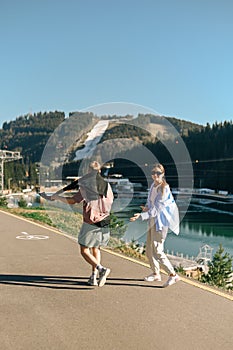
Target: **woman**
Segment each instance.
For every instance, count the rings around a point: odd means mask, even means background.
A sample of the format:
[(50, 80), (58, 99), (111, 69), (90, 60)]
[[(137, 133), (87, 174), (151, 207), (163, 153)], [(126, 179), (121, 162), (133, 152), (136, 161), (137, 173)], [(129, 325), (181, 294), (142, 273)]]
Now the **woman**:
[(154, 166), (151, 174), (152, 176), (153, 182), (150, 188), (146, 206), (142, 208), (142, 213), (136, 213), (129, 221), (135, 221), (140, 217), (144, 220), (148, 220), (148, 229), (146, 247), (146, 254), (148, 258), (152, 272), (149, 276), (145, 277), (145, 281), (161, 281), (160, 264), (169, 275), (167, 282), (162, 286), (166, 287), (176, 283), (180, 279), (169, 260), (164, 252), (164, 244), (169, 227), (175, 234), (179, 235), (179, 216), (177, 207), (169, 187), (165, 179), (165, 168), (159, 163)]

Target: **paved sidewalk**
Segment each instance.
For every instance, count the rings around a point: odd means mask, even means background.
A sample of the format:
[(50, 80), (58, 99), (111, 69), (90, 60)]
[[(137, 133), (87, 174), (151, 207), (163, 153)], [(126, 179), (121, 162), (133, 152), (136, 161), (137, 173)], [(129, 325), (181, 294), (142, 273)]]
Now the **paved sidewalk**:
[(89, 287), (86, 282), (91, 270), (81, 257), (77, 243), (66, 237), (43, 227), (4, 213), (0, 211), (0, 327), (1, 349), (6, 350), (36, 350), (40, 349), (59, 350), (95, 350), (99, 349), (114, 350), (143, 349), (178, 350), (216, 350), (230, 350), (233, 346), (232, 322), (233, 318), (233, 303), (229, 300), (181, 281), (175, 285), (167, 288), (161, 287), (166, 278), (163, 274), (163, 282), (145, 283), (142, 278), (150, 272), (147, 267), (103, 251), (103, 264), (111, 268), (111, 273), (104, 287)]

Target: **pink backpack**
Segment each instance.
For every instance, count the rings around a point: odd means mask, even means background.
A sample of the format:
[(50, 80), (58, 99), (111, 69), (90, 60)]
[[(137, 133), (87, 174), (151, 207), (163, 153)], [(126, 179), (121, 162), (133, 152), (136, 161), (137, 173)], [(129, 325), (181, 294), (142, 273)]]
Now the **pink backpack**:
[(90, 215), (90, 219), (93, 223), (97, 223), (101, 221), (110, 215), (110, 213), (114, 197), (113, 194), (110, 184), (108, 184), (107, 195), (106, 197), (102, 196), (101, 196), (96, 200), (92, 200), (88, 202), (87, 201), (87, 206), (86, 210), (88, 211), (90, 210), (91, 211)]

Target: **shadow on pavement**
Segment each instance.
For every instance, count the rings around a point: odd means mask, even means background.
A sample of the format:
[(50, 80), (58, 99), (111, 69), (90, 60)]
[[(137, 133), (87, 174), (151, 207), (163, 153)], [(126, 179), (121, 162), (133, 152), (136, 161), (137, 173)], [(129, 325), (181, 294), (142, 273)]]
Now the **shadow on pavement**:
[[(152, 284), (148, 284), (148, 282), (145, 282), (144, 279), (123, 278), (118, 277), (120, 278), (108, 278), (106, 284), (106, 285), (119, 286), (129, 286), (133, 287), (133, 286), (137, 287), (154, 288), (163, 288), (163, 286), (161, 285)], [(136, 282), (140, 282), (141, 283), (136, 283)]]
[(62, 289), (69, 289), (73, 290), (84, 289), (93, 289), (92, 287), (87, 285), (86, 280), (87, 282), (87, 277), (65, 276), (55, 276), (33, 275), (6, 275), (0, 274), (0, 284), (28, 286), (33, 287), (47, 288)]
[[(13, 285), (18, 285), (23, 286), (45, 288), (59, 289), (74, 290), (89, 290), (94, 288), (91, 286), (87, 285), (87, 281), (88, 277), (64, 276), (55, 276), (33, 275), (28, 275), (0, 274), (0, 284)], [(160, 285), (156, 285), (146, 284), (142, 279), (120, 278), (108, 278), (106, 284), (110, 286), (142, 287), (151, 288), (164, 288)]]

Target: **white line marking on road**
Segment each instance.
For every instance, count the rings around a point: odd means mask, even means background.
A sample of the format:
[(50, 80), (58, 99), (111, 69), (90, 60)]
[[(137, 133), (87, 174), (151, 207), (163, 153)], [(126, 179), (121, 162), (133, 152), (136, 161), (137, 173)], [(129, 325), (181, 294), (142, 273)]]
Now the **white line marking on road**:
[(49, 239), (49, 236), (41, 235), (31, 235), (26, 232), (22, 232), (20, 233), (24, 235), (22, 236), (17, 236), (16, 239), (31, 240), (36, 240)]

